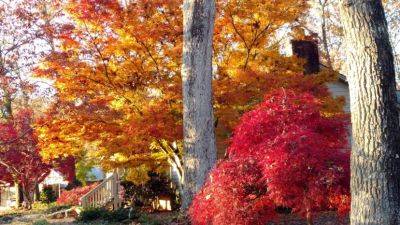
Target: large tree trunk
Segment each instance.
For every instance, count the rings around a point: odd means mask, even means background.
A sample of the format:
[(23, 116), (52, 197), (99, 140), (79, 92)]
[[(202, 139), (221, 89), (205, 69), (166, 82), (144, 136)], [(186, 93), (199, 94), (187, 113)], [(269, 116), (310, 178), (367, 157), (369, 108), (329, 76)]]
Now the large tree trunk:
[(182, 197), (182, 209), (184, 210), (188, 208), (195, 193), (201, 188), (216, 160), (216, 148), (215, 141), (212, 102), (212, 39), (214, 26), (215, 8), (215, 4), (214, 0), (185, 0), (183, 5), (184, 23), (184, 35), (183, 58), (182, 74), (183, 86), (183, 100), (184, 154), (183, 158), (184, 166), (184, 194)]
[(395, 77), (392, 49), (390, 45), (386, 21), (381, 0), (341, 0), (341, 17), (344, 28), (347, 53), (347, 67), (350, 92), (353, 139), (351, 162), (351, 191), (352, 195), (351, 214), (351, 225), (395, 225), (400, 224), (399, 216), (400, 204), (400, 155), (399, 116), (396, 108)]

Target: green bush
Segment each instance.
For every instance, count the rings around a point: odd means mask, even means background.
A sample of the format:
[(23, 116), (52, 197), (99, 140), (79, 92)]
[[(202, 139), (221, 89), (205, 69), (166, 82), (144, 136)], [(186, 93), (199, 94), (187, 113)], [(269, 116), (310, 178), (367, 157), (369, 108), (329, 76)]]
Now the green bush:
[(104, 220), (110, 222), (119, 222), (124, 221), (129, 219), (129, 209), (123, 208), (112, 211), (110, 211), (104, 208), (87, 208), (82, 211), (79, 216), (78, 220), (84, 222), (88, 222), (96, 220)]
[(145, 225), (160, 225), (164, 224), (160, 221), (145, 214), (143, 214), (138, 220), (139, 223), (140, 221), (140, 224)]
[(179, 200), (177, 195), (177, 191), (175, 188), (171, 188), (171, 180), (164, 175), (151, 172), (148, 175), (150, 179), (149, 181), (142, 185), (137, 185), (130, 181), (122, 181), (121, 184), (124, 188), (124, 196), (125, 204), (130, 206), (141, 207), (151, 207), (153, 200), (160, 196), (167, 196), (171, 198), (171, 203), (172, 209), (178, 209), (180, 206)]
[(108, 217), (108, 210), (107, 210), (103, 208), (85, 208), (80, 214), (78, 219), (79, 221), (88, 222), (90, 221), (104, 219), (102, 218)]
[(131, 207), (130, 209), (129, 207), (129, 212), (128, 216), (130, 220), (131, 219), (132, 220), (137, 219), (141, 216), (141, 212), (139, 208), (135, 207)]
[(112, 219), (108, 221), (120, 222), (131, 219), (137, 218), (139, 217), (137, 213), (139, 212), (136, 212), (136, 214), (133, 214), (133, 218), (130, 218), (129, 215), (129, 209), (127, 208), (120, 208), (120, 209), (113, 211), (112, 212), (110, 215), (113, 219)]
[(40, 194), (40, 201), (44, 203), (51, 203), (56, 201), (57, 199), (56, 200), (56, 195), (53, 189), (49, 186), (45, 187), (44, 187), (43, 191)]
[[(106, 218), (104, 219), (110, 222), (119, 222), (124, 221), (132, 218), (129, 218), (129, 213), (130, 215), (129, 209), (125, 208), (122, 208), (109, 212), (108, 216), (109, 216), (107, 220)], [(137, 215), (136, 219), (138, 217)]]

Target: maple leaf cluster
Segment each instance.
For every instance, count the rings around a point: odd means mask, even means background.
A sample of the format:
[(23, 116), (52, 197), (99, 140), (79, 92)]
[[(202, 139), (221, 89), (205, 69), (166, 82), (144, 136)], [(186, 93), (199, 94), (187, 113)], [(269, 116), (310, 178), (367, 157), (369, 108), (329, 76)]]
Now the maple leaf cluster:
[(263, 224), (274, 217), (274, 209), (278, 206), (288, 207), (301, 216), (311, 219), (315, 213), (325, 210), (337, 210), (342, 213), (347, 213), (350, 202), (349, 186), (350, 174), (349, 153), (347, 137), (347, 118), (341, 114), (331, 117), (324, 117), (320, 111), (321, 104), (319, 100), (308, 93), (300, 93), (283, 89), (283, 90), (267, 95), (264, 101), (253, 110), (244, 114), (235, 130), (228, 151), (228, 159), (219, 163), (211, 173), (209, 178), (202, 190), (195, 198), (190, 210), (190, 214), (193, 224)]

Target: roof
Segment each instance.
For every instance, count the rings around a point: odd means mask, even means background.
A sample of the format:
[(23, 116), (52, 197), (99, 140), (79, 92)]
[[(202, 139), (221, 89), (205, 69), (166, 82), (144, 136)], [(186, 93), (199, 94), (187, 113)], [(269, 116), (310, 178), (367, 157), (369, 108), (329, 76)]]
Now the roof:
[[(339, 72), (338, 71), (339, 77), (338, 76), (339, 81), (340, 81), (347, 84), (348, 83), (347, 78), (347, 76)], [(321, 67), (329, 69), (329, 67), (321, 63), (320, 64)]]
[(63, 184), (67, 185), (68, 183), (68, 182), (61, 173), (54, 170), (51, 170), (49, 174), (44, 180), (42, 183), (42, 184), (49, 185), (59, 184)]

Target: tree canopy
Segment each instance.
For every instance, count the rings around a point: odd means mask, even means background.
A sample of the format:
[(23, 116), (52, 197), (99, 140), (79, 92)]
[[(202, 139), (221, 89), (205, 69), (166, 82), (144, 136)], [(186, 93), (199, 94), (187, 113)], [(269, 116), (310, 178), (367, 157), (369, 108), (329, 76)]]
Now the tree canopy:
[[(43, 156), (51, 158), (61, 154), (80, 156), (85, 154), (98, 159), (99, 163), (106, 168), (123, 167), (132, 168), (131, 175), (152, 170), (163, 170), (167, 164), (176, 164), (181, 156), (182, 122), (182, 97), (180, 73), (182, 49), (182, 15), (179, 1), (150, 1), (140, 0), (123, 6), (116, 1), (70, 1), (63, 5), (66, 13), (63, 25), (52, 27), (54, 50), (47, 55), (45, 60), (36, 70), (36, 76), (53, 79), (57, 90), (57, 100), (45, 121), (52, 121), (39, 129), (40, 144), (43, 150)], [(328, 80), (334, 79), (335, 75), (326, 72), (313, 76), (303, 76), (302, 71), (302, 60), (292, 57), (286, 57), (279, 53), (279, 42), (276, 33), (301, 16), (309, 5), (302, 1), (263, 1), (218, 1), (214, 42), (214, 100), (215, 122), (219, 152), (223, 154), (229, 137), (241, 114), (250, 109), (262, 99), (264, 94), (282, 87), (300, 90), (310, 90), (326, 103), (326, 113), (335, 113), (340, 111), (341, 100), (332, 100), (323, 83)]]

